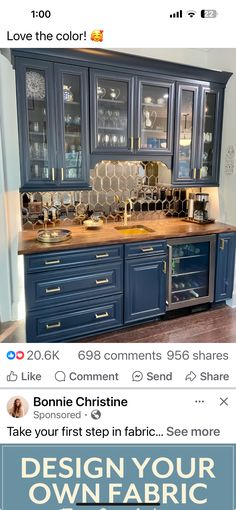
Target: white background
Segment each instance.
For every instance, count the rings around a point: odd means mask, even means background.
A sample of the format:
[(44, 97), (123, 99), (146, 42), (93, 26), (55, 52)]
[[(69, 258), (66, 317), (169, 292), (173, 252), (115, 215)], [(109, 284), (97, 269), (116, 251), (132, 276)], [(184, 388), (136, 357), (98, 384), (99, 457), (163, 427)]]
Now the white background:
[[(236, 5), (228, 0), (223, 3), (219, 0), (211, 0), (207, 3), (187, 0), (163, 2), (155, 0), (139, 3), (120, 0), (100, 0), (83, 2), (73, 1), (60, 3), (55, 0), (27, 1), (16, 2), (12, 0), (5, 3), (1, 10), (0, 33), (0, 44), (3, 48), (16, 46), (23, 47), (47, 46), (76, 47), (111, 47), (115, 48), (130, 47), (142, 48), (149, 47), (233, 47), (236, 42), (235, 24), (236, 14)], [(72, 31), (78, 33), (87, 31), (87, 39), (78, 45), (78, 41), (58, 42), (49, 43), (45, 41), (40, 43), (7, 41), (7, 29), (11, 32), (33, 33), (37, 30), (47, 31), (52, 33)], [(33, 19), (30, 10), (51, 9), (52, 15), (49, 20)], [(90, 41), (90, 32), (95, 29), (104, 29), (104, 43), (94, 43)], [(201, 9), (217, 9), (218, 15), (216, 19), (201, 19), (200, 14)], [(183, 9), (183, 19), (170, 19), (169, 14)], [(196, 14), (192, 19), (186, 14), (190, 10), (195, 10)]]

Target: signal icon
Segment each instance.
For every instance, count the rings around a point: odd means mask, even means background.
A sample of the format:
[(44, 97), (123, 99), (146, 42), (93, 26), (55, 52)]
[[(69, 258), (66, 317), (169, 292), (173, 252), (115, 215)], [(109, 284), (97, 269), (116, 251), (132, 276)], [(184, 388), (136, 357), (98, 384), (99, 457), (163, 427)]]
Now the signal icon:
[(196, 12), (197, 11), (190, 10), (192, 11), (187, 11), (188, 16), (192, 18), (193, 17), (195, 16)]
[(182, 18), (183, 14), (182, 10), (178, 11), (174, 13), (170, 14), (170, 18)]

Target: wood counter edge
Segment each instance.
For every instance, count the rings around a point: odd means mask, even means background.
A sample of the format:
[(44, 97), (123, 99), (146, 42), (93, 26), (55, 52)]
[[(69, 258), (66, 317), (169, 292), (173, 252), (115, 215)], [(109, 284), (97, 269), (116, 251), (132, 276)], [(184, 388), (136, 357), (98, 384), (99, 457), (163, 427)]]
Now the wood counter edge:
[(118, 232), (113, 231), (114, 226), (122, 226), (121, 224), (113, 223), (106, 224), (100, 231), (87, 231), (82, 227), (69, 227), (72, 232), (72, 237), (67, 241), (59, 243), (42, 243), (36, 240), (37, 231), (19, 231), (19, 242), (18, 255), (27, 255), (84, 248), (96, 246), (153, 241), (163, 239), (163, 240), (184, 237), (188, 237), (223, 233), (236, 232), (236, 226), (226, 224), (218, 222), (204, 225), (186, 222), (174, 219), (170, 220), (142, 220), (133, 222), (129, 222), (128, 227), (139, 224), (146, 226), (154, 230), (143, 235), (138, 235), (126, 236)]

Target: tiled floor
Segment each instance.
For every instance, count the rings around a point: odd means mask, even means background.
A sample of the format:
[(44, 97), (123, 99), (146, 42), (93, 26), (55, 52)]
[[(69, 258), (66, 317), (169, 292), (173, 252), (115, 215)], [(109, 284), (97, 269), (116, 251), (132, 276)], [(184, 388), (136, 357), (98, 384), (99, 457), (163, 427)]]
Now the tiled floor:
[[(137, 343), (141, 342), (158, 343), (172, 343), (217, 342), (233, 343), (236, 342), (236, 309), (229, 308), (227, 305), (222, 307), (173, 319), (157, 321), (107, 333), (80, 340), (74, 339), (73, 342), (116, 343), (123, 343), (128, 342)], [(25, 334), (24, 321), (16, 323), (10, 323), (0, 326), (0, 341), (8, 343), (15, 342), (25, 342)]]

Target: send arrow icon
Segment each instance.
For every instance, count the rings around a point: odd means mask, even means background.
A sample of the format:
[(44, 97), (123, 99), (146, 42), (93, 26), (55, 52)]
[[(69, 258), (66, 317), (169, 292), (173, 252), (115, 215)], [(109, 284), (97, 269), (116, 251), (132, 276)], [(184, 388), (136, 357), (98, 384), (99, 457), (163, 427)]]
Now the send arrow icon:
[(196, 375), (193, 371), (189, 371), (191, 372), (187, 374), (185, 378), (186, 381), (188, 381), (188, 380), (192, 382), (196, 379), (197, 376)]

